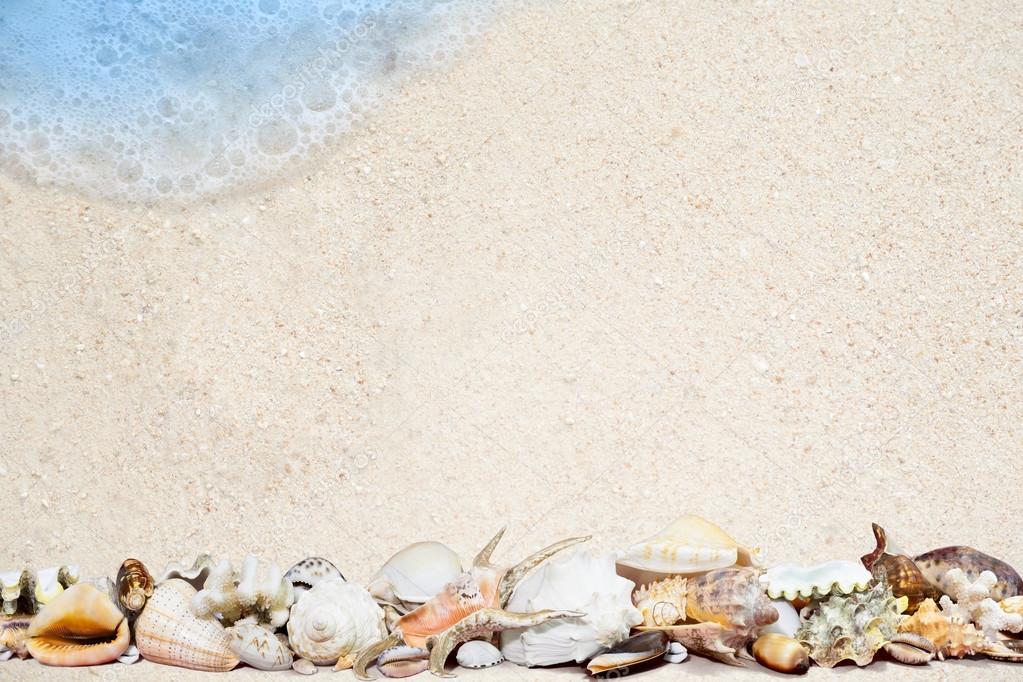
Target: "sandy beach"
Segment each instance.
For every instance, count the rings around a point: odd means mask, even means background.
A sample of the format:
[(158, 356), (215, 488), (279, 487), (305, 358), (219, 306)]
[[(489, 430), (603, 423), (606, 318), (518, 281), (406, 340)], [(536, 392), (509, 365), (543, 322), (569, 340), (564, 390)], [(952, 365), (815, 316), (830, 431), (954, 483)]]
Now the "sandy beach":
[[(1021, 510), (1023, 279), (1021, 12), (1009, 3), (756, 4), (724, 7), (686, 2), (576, 1), (525, 6), (503, 14), (459, 62), (413, 77), (358, 129), (293, 173), (258, 190), (184, 205), (124, 205), (0, 177), (0, 463), (8, 492), (3, 568), (80, 563), (84, 575), (114, 574), (126, 555), (156, 567), (206, 551), (239, 559), (250, 551), (288, 564), (310, 554), (330, 557), (351, 580), (364, 581), (394, 552), (413, 540), (443, 540), (468, 561), (499, 527), (509, 526), (498, 556), (509, 564), (562, 537), (590, 534), (593, 547), (612, 551), (647, 537), (683, 512), (706, 516), (744, 542), (764, 547), (769, 563), (856, 559), (874, 547), (870, 524), (878, 521), (907, 552), (966, 543), (1023, 567), (1023, 541), (1013, 529)], [(1011, 665), (972, 661), (811, 670), (810, 679), (1009, 679), (1019, 674)], [(58, 671), (17, 660), (0, 665), (0, 680), (183, 680), (205, 676), (150, 664)], [(636, 679), (769, 679), (770, 671), (692, 660)], [(464, 680), (582, 680), (579, 668), (542, 671), (505, 666), (457, 674)], [(264, 674), (238, 669), (230, 679), (262, 679)]]

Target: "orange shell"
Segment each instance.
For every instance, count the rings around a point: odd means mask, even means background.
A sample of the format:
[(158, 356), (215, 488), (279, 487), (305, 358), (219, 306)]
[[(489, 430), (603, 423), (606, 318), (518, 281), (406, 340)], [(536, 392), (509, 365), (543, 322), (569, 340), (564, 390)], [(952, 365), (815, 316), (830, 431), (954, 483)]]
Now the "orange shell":
[(31, 656), (43, 664), (55, 666), (85, 666), (102, 664), (116, 660), (130, 645), (130, 629), (124, 616), (108, 597), (95, 587), (84, 583), (71, 586), (43, 608), (32, 620), (27, 633), (26, 647)]

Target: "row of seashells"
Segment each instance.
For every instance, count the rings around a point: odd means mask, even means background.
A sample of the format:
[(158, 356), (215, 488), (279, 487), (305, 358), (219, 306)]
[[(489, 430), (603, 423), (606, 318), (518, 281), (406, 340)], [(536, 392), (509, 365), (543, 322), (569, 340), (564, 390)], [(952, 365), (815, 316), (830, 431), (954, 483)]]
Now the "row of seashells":
[(765, 567), (761, 550), (741, 545), (715, 524), (696, 516), (683, 516), (650, 538), (612, 554), (570, 548), (589, 538), (571, 538), (551, 545), (510, 566), (491, 561), (504, 531), (499, 532), (464, 569), (456, 552), (438, 542), (415, 542), (392, 556), (364, 587), (347, 581), (330, 560), (312, 556), (283, 571), (277, 564), (249, 554), (239, 566), (201, 554), (191, 565), (171, 564), (155, 579), (137, 559), (125, 560), (114, 579), (80, 580), (76, 567), (0, 573), (5, 611), (0, 619), (0, 659), (30, 656), (47, 665), (70, 666), (146, 660), (201, 671), (225, 672), (243, 664), (262, 669), (315, 673), (320, 665), (353, 670), (359, 679), (368, 679), (371, 666), (387, 677), (407, 677), (427, 670), (443, 677), (450, 654), (464, 668), (486, 668), (507, 660), (522, 666), (582, 665), (592, 675), (617, 677), (667, 662), (680, 663), (692, 654), (736, 666), (751, 659), (778, 672), (803, 674), (813, 663), (826, 668), (847, 660), (866, 666), (881, 652), (899, 662), (917, 665), (952, 657), (981, 656), (1003, 661), (1023, 662), (1023, 641), (1012, 636), (1023, 632), (1023, 580), (1009, 564), (965, 546), (946, 547), (913, 557), (890, 548), (883, 528), (874, 525), (875, 549), (857, 561), (836, 560), (809, 566), (786, 564)]

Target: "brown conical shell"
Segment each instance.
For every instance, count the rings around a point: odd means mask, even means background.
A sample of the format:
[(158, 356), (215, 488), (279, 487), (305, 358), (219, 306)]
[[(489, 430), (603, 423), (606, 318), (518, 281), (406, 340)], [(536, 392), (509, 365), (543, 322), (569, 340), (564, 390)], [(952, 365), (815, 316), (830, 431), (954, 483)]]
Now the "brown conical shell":
[(129, 612), (139, 612), (144, 606), (148, 598), (154, 593), (154, 582), (152, 576), (143, 564), (137, 559), (129, 558), (123, 562), (118, 572), (116, 581), (118, 594), (118, 600), (123, 609)]
[(234, 668), (240, 661), (231, 650), (231, 638), (219, 622), (211, 618), (200, 618), (191, 612), (190, 603), (197, 591), (190, 584), (180, 579), (171, 579), (159, 586), (146, 604), (135, 625), (136, 644), (142, 657), (155, 662), (196, 670), (214, 672), (225, 672)]
[(940, 599), (941, 591), (926, 578), (920, 569), (910, 557), (899, 554), (891, 554), (887, 552), (887, 540), (886, 533), (882, 527), (875, 523), (872, 527), (876, 541), (876, 547), (872, 552), (860, 558), (866, 569), (870, 571), (875, 580), (887, 582), (892, 589), (893, 595), (897, 597), (905, 596), (908, 600), (907, 614), (912, 614), (925, 599)]
[(43, 664), (57, 666), (79, 666), (96, 665), (116, 660), (130, 645), (130, 631), (127, 621), (121, 612), (103, 592), (88, 584), (76, 584), (61, 593), (33, 618), (27, 633), (26, 647), (31, 656)]

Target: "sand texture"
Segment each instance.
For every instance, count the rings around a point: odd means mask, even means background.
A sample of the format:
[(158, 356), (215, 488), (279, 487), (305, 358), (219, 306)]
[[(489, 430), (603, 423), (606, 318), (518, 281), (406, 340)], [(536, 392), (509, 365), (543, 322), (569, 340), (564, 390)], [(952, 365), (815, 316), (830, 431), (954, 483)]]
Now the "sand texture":
[[(6, 485), (3, 568), (78, 562), (86, 575), (112, 574), (127, 555), (154, 567), (207, 550), (236, 559), (252, 551), (287, 564), (312, 553), (332, 558), (350, 579), (365, 581), (390, 554), (413, 540), (440, 539), (468, 560), (502, 524), (509, 530), (496, 558), (510, 563), (559, 538), (592, 533), (594, 547), (611, 550), (646, 537), (683, 512), (705, 515), (776, 562), (856, 558), (873, 548), (872, 520), (908, 551), (967, 543), (1023, 567), (1020, 513), (1023, 357), (1023, 117), (1023, 14), (1012, 3), (708, 4), (577, 0), (508, 12), (461, 63), (411, 80), (366, 125), (305, 171), (258, 192), (185, 206), (124, 206), (0, 179), (0, 436), (0, 469)], [(1010, 679), (1020, 673), (1009, 665), (956, 661), (918, 670), (886, 662), (865, 671), (812, 669), (809, 679)], [(29, 661), (0, 665), (0, 680), (180, 680), (206, 677), (152, 664), (57, 672)], [(639, 679), (769, 679), (767, 671), (690, 660)], [(506, 666), (458, 676), (465, 680), (582, 680), (578, 668), (542, 672)], [(248, 669), (230, 679), (269, 679)]]

